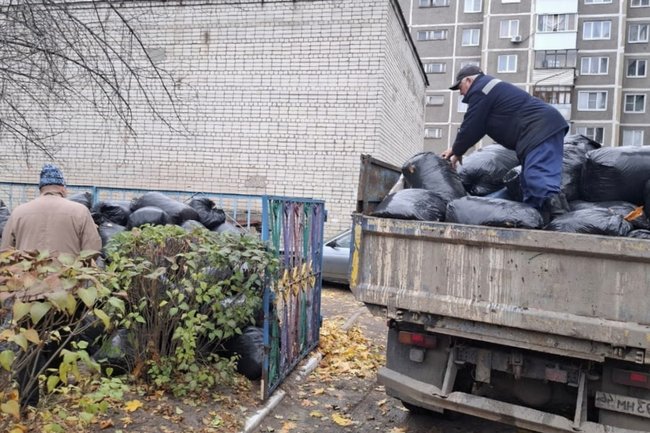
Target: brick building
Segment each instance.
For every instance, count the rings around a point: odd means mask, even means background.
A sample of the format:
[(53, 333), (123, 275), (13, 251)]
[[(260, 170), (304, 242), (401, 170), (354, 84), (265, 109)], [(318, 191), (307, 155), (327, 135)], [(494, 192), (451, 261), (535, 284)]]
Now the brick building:
[[(183, 189), (200, 191), (298, 196), (324, 199), (329, 213), (328, 236), (348, 226), (355, 203), (360, 155), (364, 153), (398, 165), (422, 148), (424, 125), (424, 95), (427, 82), (396, 0), (343, 2), (323, 0), (307, 1), (137, 1), (114, 3), (125, 16), (138, 16), (137, 28), (151, 58), (173, 75), (183, 130), (172, 131), (161, 121), (144, 114), (134, 105), (134, 123), (139, 134), (135, 140), (126, 135), (114, 119), (98, 116), (88, 106), (58, 106), (53, 111), (67, 120), (67, 128), (48, 140), (60, 147), (55, 156), (70, 183), (133, 188)], [(43, 159), (33, 154), (28, 167), (17, 143), (3, 143), (3, 168), (0, 180), (35, 182)], [(172, 109), (161, 101), (160, 112)]]

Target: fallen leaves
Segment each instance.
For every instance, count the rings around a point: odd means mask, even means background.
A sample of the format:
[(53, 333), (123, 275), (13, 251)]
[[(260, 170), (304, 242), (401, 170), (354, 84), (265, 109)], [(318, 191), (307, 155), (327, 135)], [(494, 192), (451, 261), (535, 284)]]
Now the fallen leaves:
[(359, 326), (352, 326), (347, 332), (341, 329), (343, 318), (325, 320), (321, 329), (319, 348), (323, 355), (323, 360), (317, 370), (321, 380), (331, 380), (346, 374), (361, 378), (365, 378), (375, 375), (379, 367), (384, 364), (384, 357), (380, 348), (372, 344), (363, 334)]
[(331, 415), (332, 420), (338, 425), (343, 427), (352, 425), (354, 422), (350, 419), (337, 413), (335, 413)]
[(139, 400), (130, 400), (125, 403), (124, 408), (126, 411), (130, 413), (135, 411), (143, 407), (143, 403)]

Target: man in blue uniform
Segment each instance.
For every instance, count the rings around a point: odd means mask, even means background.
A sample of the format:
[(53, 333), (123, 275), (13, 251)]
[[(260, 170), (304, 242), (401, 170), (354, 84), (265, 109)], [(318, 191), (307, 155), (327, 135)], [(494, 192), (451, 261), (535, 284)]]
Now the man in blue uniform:
[(468, 108), (458, 132), (453, 146), (442, 153), (442, 157), (450, 160), (453, 167), (462, 162), (462, 156), (477, 142), (486, 135), (505, 147), (515, 151), (522, 165), (521, 184), (524, 202), (538, 209), (547, 220), (553, 216), (564, 213), (569, 208), (564, 196), (561, 192), (561, 184), (563, 149), (563, 139), (569, 128), (567, 123), (558, 110), (514, 85), (484, 74), (478, 66), (470, 65), (464, 67), (458, 72), (455, 83), (449, 89), (459, 90)]

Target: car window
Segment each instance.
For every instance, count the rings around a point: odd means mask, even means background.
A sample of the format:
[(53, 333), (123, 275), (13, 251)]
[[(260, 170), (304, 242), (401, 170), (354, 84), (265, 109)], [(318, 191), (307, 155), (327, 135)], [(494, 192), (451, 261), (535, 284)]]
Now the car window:
[(351, 233), (348, 233), (343, 236), (337, 239), (336, 242), (336, 246), (342, 248), (350, 248), (351, 238)]

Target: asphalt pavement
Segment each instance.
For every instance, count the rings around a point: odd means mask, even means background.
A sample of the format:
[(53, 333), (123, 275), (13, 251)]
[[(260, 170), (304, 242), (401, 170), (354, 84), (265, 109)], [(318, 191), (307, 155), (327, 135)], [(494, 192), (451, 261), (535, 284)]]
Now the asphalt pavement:
[[(458, 415), (452, 419), (439, 414), (412, 414), (404, 408), (400, 401), (386, 395), (382, 386), (378, 385), (375, 373), (361, 377), (343, 374), (323, 379), (322, 365), (308, 375), (294, 374), (282, 385), (283, 398), (264, 417), (253, 431), (262, 432), (332, 433), (337, 432), (388, 433), (515, 433), (517, 429), (509, 426), (464, 415)], [(370, 345), (384, 349), (386, 340), (386, 320), (378, 317), (373, 317), (361, 303), (357, 302), (348, 287), (327, 285), (323, 290), (322, 303), (322, 314), (325, 319), (340, 318), (344, 326), (358, 326)]]

